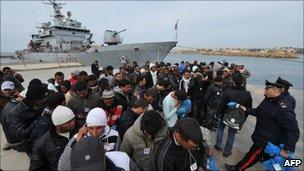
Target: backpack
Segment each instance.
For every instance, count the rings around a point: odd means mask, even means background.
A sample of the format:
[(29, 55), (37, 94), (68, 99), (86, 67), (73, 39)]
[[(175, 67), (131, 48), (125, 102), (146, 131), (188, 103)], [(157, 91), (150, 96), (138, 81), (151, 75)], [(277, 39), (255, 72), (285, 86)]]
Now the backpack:
[(234, 109), (227, 109), (226, 113), (224, 115), (223, 119), (223, 123), (227, 125), (229, 127), (239, 130), (241, 129), (243, 125), (247, 118), (247, 116), (244, 111), (240, 108), (236, 108)]

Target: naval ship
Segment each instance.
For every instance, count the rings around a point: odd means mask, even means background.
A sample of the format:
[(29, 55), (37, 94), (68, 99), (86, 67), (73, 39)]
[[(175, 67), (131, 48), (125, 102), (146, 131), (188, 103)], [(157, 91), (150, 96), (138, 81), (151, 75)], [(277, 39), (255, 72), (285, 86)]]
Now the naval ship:
[(165, 58), (172, 48), (176, 46), (177, 41), (157, 42), (145, 43), (123, 44), (123, 39), (120, 35), (121, 32), (126, 31), (125, 29), (120, 31), (109, 30), (105, 30), (104, 35), (104, 43), (101, 45), (94, 45), (92, 39), (93, 35), (90, 30), (82, 26), (82, 23), (73, 18), (70, 11), (67, 12), (66, 16), (61, 12), (62, 6), (66, 4), (59, 3), (54, 0), (50, 0), (42, 3), (50, 5), (53, 7), (54, 15), (52, 15), (53, 21), (44, 23), (37, 27), (39, 33), (31, 35), (31, 39), (28, 44), (28, 48), (21, 51), (16, 51), (17, 58), (40, 62), (69, 63), (74, 62), (78, 62), (84, 65), (91, 65), (94, 61), (98, 61), (101, 66), (106, 66), (110, 65), (114, 67), (119, 67), (123, 63), (131, 63), (135, 61), (140, 65), (144, 64), (147, 61), (153, 62), (157, 61), (161, 61)]

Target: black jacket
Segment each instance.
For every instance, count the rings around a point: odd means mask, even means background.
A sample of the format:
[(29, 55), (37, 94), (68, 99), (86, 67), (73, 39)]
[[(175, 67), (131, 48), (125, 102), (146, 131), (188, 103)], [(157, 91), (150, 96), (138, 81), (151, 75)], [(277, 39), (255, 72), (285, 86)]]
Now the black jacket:
[(26, 140), (30, 138), (31, 134), (35, 124), (34, 121), (41, 115), (42, 111), (35, 110), (31, 108), (23, 101), (20, 101), (11, 111), (11, 116), (10, 120), (12, 129), (16, 136), (21, 139)]
[(204, 96), (204, 102), (206, 103), (207, 107), (208, 110), (212, 110), (216, 111), (219, 107), (221, 101), (223, 97), (224, 90), (223, 86), (221, 86), (217, 85), (213, 83), (211, 84), (210, 84)]
[(294, 152), (296, 143), (297, 143), (300, 134), (294, 110), (292, 105), (290, 105), (290, 102), (286, 102), (283, 95), (271, 99), (265, 98), (256, 109), (247, 109), (246, 113), (248, 113), (257, 117), (256, 127), (252, 135), (252, 139), (255, 144), (261, 147), (265, 147), (268, 141), (276, 145), (278, 145), (282, 143), (285, 144), (284, 149), (290, 151)]
[(124, 111), (121, 117), (119, 118), (117, 126), (117, 131), (118, 131), (121, 138), (123, 138), (124, 135), (127, 130), (133, 125), (135, 121), (138, 117), (139, 116), (135, 113), (133, 111), (131, 108), (128, 108), (128, 109)]
[(250, 92), (245, 90), (244, 87), (240, 86), (232, 86), (234, 87), (225, 90), (224, 93), (223, 98), (221, 101), (219, 108), (217, 112), (217, 116), (223, 117), (228, 108), (227, 104), (230, 102), (235, 102), (247, 108), (251, 108), (252, 106), (252, 97)]
[(3, 131), (5, 135), (7, 142), (11, 144), (17, 143), (23, 141), (15, 135), (12, 130), (10, 125), (11, 125), (10, 119), (11, 117), (11, 111), (18, 103), (18, 101), (12, 99), (12, 100), (7, 103), (3, 109), (1, 113), (1, 115), (0, 120), (2, 125)]
[(203, 100), (204, 94), (208, 86), (208, 83), (204, 81), (198, 80), (198, 78), (194, 77), (190, 80), (188, 87), (189, 85), (188, 91), (188, 95), (189, 95), (191, 100), (193, 101), (202, 102)]
[(63, 152), (63, 151), (69, 140), (69, 139), (60, 135), (56, 133), (55, 128), (54, 126), (50, 131), (47, 132), (35, 142), (33, 148), (32, 153), (30, 157), (30, 165), (29, 170), (47, 170), (45, 171), (52, 170), (57, 170), (58, 166), (58, 162), (60, 157)]
[[(204, 170), (205, 169), (206, 163), (206, 157), (205, 148), (202, 144), (199, 148), (199, 149), (194, 151), (190, 150), (189, 151), (185, 149), (181, 146), (176, 145), (174, 141), (172, 133), (171, 132), (171, 136), (169, 136), (163, 144), (159, 146), (159, 148), (155, 156), (155, 164), (157, 168), (158, 171), (190, 171), (190, 166), (194, 164), (195, 161), (197, 165), (197, 168), (201, 166)], [(192, 157), (190, 157), (190, 153), (188, 152), (191, 152)]]
[(133, 106), (134, 101), (135, 103), (136, 98), (133, 94), (129, 93), (130, 94), (125, 94), (122, 92), (116, 92), (115, 95), (115, 97), (120, 105), (122, 105), (123, 109), (123, 111), (127, 109), (129, 106)]

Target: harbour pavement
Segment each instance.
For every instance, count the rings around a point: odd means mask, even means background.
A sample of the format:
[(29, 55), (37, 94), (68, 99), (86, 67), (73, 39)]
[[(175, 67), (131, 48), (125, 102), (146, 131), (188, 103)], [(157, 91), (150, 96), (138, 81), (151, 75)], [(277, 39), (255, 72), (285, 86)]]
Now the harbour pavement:
[[(232, 155), (227, 158), (224, 158), (221, 153), (213, 149), (213, 153), (216, 159), (218, 170), (225, 170), (224, 165), (225, 163), (234, 164), (241, 159), (249, 149), (252, 144), (251, 135), (254, 129), (256, 120), (255, 117), (249, 116), (243, 127), (236, 135), (235, 141), (232, 153)], [(5, 151), (2, 150), (6, 142), (3, 132), (1, 127), (1, 132), (0, 136), (1, 140), (0, 168), (3, 170), (27, 170), (29, 166), (30, 161), (26, 154), (17, 152), (13, 150)], [(304, 157), (303, 144), (303, 91), (299, 90), (291, 89), (290, 92), (296, 99), (297, 104), (295, 109), (298, 122), (298, 125), (300, 129), (300, 138), (297, 144), (296, 149), (296, 157), (303, 161)], [(24, 76), (25, 81), (23, 84), (25, 87), (32, 78), (38, 78), (45, 82), (49, 78), (53, 77), (54, 73), (59, 69), (47, 69), (49, 70), (26, 71), (18, 72)], [(253, 107), (255, 107), (263, 100), (264, 96), (264, 90), (263, 86), (247, 85), (247, 89), (252, 93), (253, 99)], [(84, 70), (90, 73), (90, 67), (78, 67), (74, 68), (59, 68), (64, 74), (67, 79), (73, 69)], [(256, 171), (259, 170), (266, 170), (262, 167), (261, 163), (257, 163), (257, 164), (249, 169), (248, 170)], [(216, 136), (216, 132), (211, 132), (211, 140), (213, 144), (215, 144)], [(225, 142), (227, 133), (227, 129), (225, 129), (224, 138), (224, 144)], [(297, 170), (303, 170), (303, 162), (301, 167), (295, 169)]]

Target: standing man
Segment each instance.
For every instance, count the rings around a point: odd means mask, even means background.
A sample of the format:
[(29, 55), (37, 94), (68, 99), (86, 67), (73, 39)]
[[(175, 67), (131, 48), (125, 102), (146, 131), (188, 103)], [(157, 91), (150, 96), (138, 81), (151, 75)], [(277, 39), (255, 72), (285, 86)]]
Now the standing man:
[(98, 79), (99, 75), (99, 67), (97, 59), (91, 66), (91, 70), (92, 74), (94, 74)]
[(55, 82), (54, 87), (55, 85), (55, 87), (58, 91), (62, 92), (61, 89), (60, 85), (61, 86), (63, 84), (64, 80), (64, 74), (61, 72), (56, 72), (54, 76)]
[(257, 118), (256, 126), (254, 131), (251, 137), (253, 141), (253, 144), (242, 160), (235, 165), (230, 165), (226, 164), (225, 167), (230, 171), (238, 170), (241, 171), (246, 169), (252, 166), (262, 159), (269, 158), (264, 152), (265, 146), (266, 148), (268, 141), (277, 146), (284, 143), (284, 148), (280, 151), (280, 155), (286, 158), (288, 157), (290, 153), (295, 151), (295, 147), (297, 142), (299, 138), (300, 133), (293, 106), (286, 102), (281, 91), (282, 85), (276, 83), (272, 83), (266, 80), (265, 86), (265, 98), (256, 109), (250, 109), (235, 103), (232, 107), (241, 107), (245, 112), (254, 116)]
[(34, 143), (32, 154), (30, 157), (30, 165), (29, 170), (33, 171), (36, 170), (57, 170), (58, 161), (65, 147), (69, 141), (70, 136), (70, 132), (75, 126), (75, 116), (72, 110), (66, 107), (60, 105), (55, 108), (52, 114), (52, 121), (54, 125), (51, 130), (47, 132)]
[(197, 170), (202, 170), (206, 168), (206, 157), (205, 148), (203, 144), (203, 138), (200, 126), (196, 120), (190, 117), (186, 117), (179, 120), (174, 127), (172, 132), (163, 144), (158, 150), (155, 160), (156, 165), (158, 171), (179, 171), (194, 170), (199, 169)]
[(131, 158), (135, 161), (140, 170), (147, 171), (157, 170), (156, 169), (154, 162), (155, 155), (158, 148), (164, 141), (168, 134), (168, 130), (165, 123), (164, 119), (159, 112), (152, 110), (153, 111), (148, 111), (138, 117), (133, 126), (128, 129), (125, 134), (120, 148), (120, 151), (126, 152), (129, 156)]

